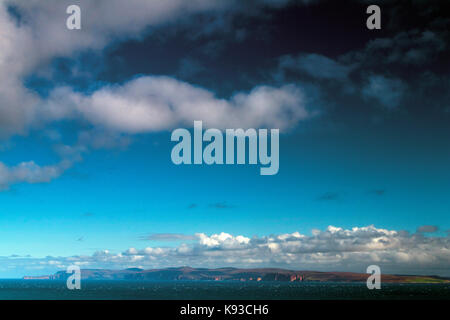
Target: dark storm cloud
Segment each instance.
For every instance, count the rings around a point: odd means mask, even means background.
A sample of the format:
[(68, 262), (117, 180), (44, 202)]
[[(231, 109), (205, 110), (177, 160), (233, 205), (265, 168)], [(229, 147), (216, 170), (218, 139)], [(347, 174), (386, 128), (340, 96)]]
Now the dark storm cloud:
[(294, 57), (288, 55), (280, 58), (279, 68), (283, 71), (295, 71), (302, 72), (314, 78), (320, 79), (337, 80), (345, 80), (352, 69), (352, 65), (344, 65), (334, 60), (319, 54), (301, 54), (301, 55)]
[(185, 58), (180, 61), (180, 66), (178, 71), (178, 75), (183, 79), (191, 79), (207, 71), (207, 69), (198, 61), (194, 59)]
[(439, 54), (448, 48), (444, 35), (428, 29), (421, 30), (413, 29), (414, 30), (403, 31), (390, 37), (379, 38), (369, 41), (364, 49), (360, 51), (351, 52), (344, 56), (343, 60), (358, 64), (362, 67), (371, 68), (378, 67), (382, 65), (400, 64), (406, 66), (411, 65), (422, 66), (426, 66), (432, 63), (435, 59), (439, 58)]
[(407, 86), (402, 80), (394, 78), (389, 78), (385, 76), (381, 75), (371, 75), (366, 79), (366, 83), (362, 89), (362, 96), (364, 100), (368, 101), (375, 100), (383, 107), (387, 109), (395, 109), (400, 105), (401, 101), (407, 90)]
[[(274, 73), (276, 79), (283, 81), (294, 81), (299, 78), (303, 82), (312, 82), (325, 100), (321, 102), (322, 106), (340, 104), (343, 109), (346, 105), (346, 98), (355, 97), (362, 108), (379, 107), (385, 110), (406, 109), (415, 108), (421, 102), (446, 110), (448, 103), (442, 103), (449, 96), (448, 91), (443, 87), (450, 82), (450, 75), (439, 69), (435, 72), (436, 66), (448, 66), (448, 61), (442, 60), (442, 55), (448, 52), (448, 46), (445, 40), (435, 32), (414, 30), (396, 35), (391, 38), (380, 38), (370, 41), (364, 49), (349, 52), (336, 58), (332, 58), (318, 53), (311, 54), (289, 55), (282, 57), (279, 61), (278, 70)], [(411, 72), (415, 72), (415, 76), (411, 76)]]
[[(379, 107), (380, 112), (410, 109), (423, 113), (426, 109), (420, 106), (444, 110), (448, 107), (449, 94), (444, 85), (449, 83), (450, 75), (449, 42), (450, 18), (444, 14), (445, 8), (449, 7), (449, 1), (381, 1), (382, 19), (382, 29), (376, 32), (367, 30), (362, 36), (359, 32), (364, 28), (350, 28), (344, 43), (354, 42), (353, 47), (337, 55), (325, 48), (321, 50), (308, 50), (295, 54), (291, 53), (280, 58), (275, 78), (281, 81), (296, 81), (314, 83), (322, 98), (320, 105), (325, 106), (326, 111), (335, 104), (340, 106), (335, 116), (341, 120), (345, 117), (344, 109), (352, 109), (352, 105), (359, 105), (368, 119), (378, 113), (372, 107)], [(354, 4), (361, 4), (352, 9), (355, 15), (342, 22), (345, 26), (358, 18), (364, 20), (364, 15), (357, 16), (356, 12), (368, 5), (369, 1), (353, 1)], [(331, 1), (320, 1), (319, 5), (325, 12), (332, 7)], [(330, 29), (330, 34), (335, 31), (325, 24), (324, 29)], [(364, 38), (364, 44), (359, 46), (357, 42)], [(342, 34), (336, 34), (337, 38), (341, 39)], [(349, 113), (354, 117), (355, 113)]]

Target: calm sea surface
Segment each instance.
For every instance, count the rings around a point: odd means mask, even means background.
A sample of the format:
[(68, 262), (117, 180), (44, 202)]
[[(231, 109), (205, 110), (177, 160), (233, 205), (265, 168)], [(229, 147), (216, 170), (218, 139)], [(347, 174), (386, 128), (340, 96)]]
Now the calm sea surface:
[(81, 290), (67, 290), (65, 282), (41, 280), (0, 280), (0, 300), (33, 299), (55, 300), (78, 299), (92, 299), (96, 300), (107, 299), (230, 299), (242, 300), (249, 299), (316, 299), (320, 300), (327, 299), (450, 299), (450, 284), (382, 284), (382, 290), (368, 290), (365, 283), (294, 283), (272, 282), (230, 282), (196, 281), (158, 282), (101, 281), (83, 281)]

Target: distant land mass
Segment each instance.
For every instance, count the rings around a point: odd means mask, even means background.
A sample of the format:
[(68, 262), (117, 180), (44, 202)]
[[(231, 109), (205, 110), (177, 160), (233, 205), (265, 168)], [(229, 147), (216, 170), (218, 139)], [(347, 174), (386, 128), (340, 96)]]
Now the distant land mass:
[[(338, 272), (298, 271), (274, 268), (241, 269), (239, 268), (222, 268), (214, 269), (183, 267), (174, 268), (154, 269), (146, 270), (138, 268), (132, 268), (121, 270), (95, 269), (81, 269), (81, 280), (125, 280), (148, 281), (168, 281), (191, 280), (227, 281), (268, 281), (301, 282), (307, 281), (314, 282), (365, 282), (370, 275), (366, 273)], [(435, 276), (409, 275), (395, 275), (381, 274), (381, 281), (385, 283), (450, 283), (450, 278)], [(60, 271), (52, 275), (34, 276), (26, 276), (22, 278), (28, 280), (65, 280), (71, 275), (64, 271)]]

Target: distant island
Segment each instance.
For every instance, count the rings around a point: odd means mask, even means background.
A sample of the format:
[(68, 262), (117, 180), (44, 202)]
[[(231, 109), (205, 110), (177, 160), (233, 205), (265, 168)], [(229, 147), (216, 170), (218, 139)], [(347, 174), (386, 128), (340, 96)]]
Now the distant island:
[[(182, 267), (174, 268), (154, 269), (146, 270), (138, 268), (132, 268), (121, 270), (95, 269), (81, 269), (81, 276), (82, 280), (125, 280), (150, 281), (208, 280), (213, 281), (272, 281), (295, 282), (365, 282), (369, 275), (365, 273), (339, 272), (298, 271), (274, 268), (242, 269), (238, 268), (221, 268), (215, 269)], [(435, 276), (409, 275), (390, 275), (386, 274), (381, 276), (382, 282), (387, 283), (450, 283), (450, 278)], [(52, 275), (34, 276), (24, 276), (23, 279), (28, 280), (65, 280), (71, 275), (64, 271), (60, 271)]]

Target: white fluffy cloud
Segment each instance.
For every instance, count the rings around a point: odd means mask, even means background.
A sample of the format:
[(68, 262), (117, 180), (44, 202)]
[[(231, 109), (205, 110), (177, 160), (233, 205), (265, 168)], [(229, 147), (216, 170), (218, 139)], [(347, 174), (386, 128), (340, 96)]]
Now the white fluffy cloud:
[(72, 92), (69, 88), (62, 88), (55, 90), (43, 109), (53, 118), (80, 117), (89, 121), (93, 124), (115, 131), (130, 133), (138, 133), (172, 129), (178, 126), (192, 126), (194, 120), (202, 120), (208, 126), (220, 128), (255, 127), (264, 127), (286, 129), (311, 115), (306, 109), (304, 96), (301, 89), (293, 85), (285, 85), (278, 88), (267, 86), (260, 86), (256, 87), (248, 93), (237, 93), (228, 100), (217, 98), (212, 92), (169, 77), (151, 76), (145, 76), (131, 81), (123, 85), (105, 87), (89, 95)]
[[(109, 44), (126, 39), (139, 37), (150, 30), (149, 27), (162, 25), (186, 18), (195, 13), (248, 10), (239, 2), (220, 0), (198, 0), (190, 1), (178, 0), (156, 1), (133, 0), (125, 2), (120, 0), (74, 1), (49, 0), (5, 1), (0, 1), (0, 40), (3, 46), (0, 55), (0, 135), (5, 136), (23, 133), (31, 126), (39, 123), (60, 119), (65, 111), (63, 107), (68, 101), (58, 101), (62, 106), (51, 105), (51, 101), (41, 100), (32, 92), (24, 87), (22, 83), (24, 77), (56, 57), (73, 55), (80, 51), (89, 49), (100, 50)], [(171, 123), (192, 118), (188, 113), (197, 116), (208, 114), (208, 118), (214, 123), (218, 123), (220, 118), (226, 114), (225, 123), (240, 120), (243, 116), (248, 119), (255, 116), (255, 125), (264, 124), (268, 117), (283, 117), (275, 120), (275, 125), (282, 127), (291, 116), (280, 113), (287, 104), (292, 104), (292, 88), (284, 88), (279, 90), (263, 87), (258, 88), (248, 96), (238, 95), (230, 102), (218, 100), (211, 93), (175, 80), (166, 79), (147, 78), (134, 81), (120, 89), (107, 88), (101, 89), (86, 100), (69, 102), (76, 103), (87, 102), (88, 106), (79, 105), (77, 109), (92, 122), (126, 131), (136, 132), (151, 131), (167, 128)], [(82, 7), (82, 30), (74, 32), (65, 28), (66, 7), (75, 3)], [(261, 5), (279, 6), (289, 2), (284, 0), (261, 2)], [(8, 11), (12, 7), (18, 14), (20, 21)], [(234, 112), (233, 105), (243, 108), (243, 112)], [(170, 103), (174, 103), (174, 111), (170, 107)], [(297, 115), (294, 110), (294, 121)], [(133, 107), (129, 103), (137, 103)], [(254, 104), (261, 103), (261, 107)]]
[(106, 250), (97, 252), (90, 256), (50, 257), (41, 259), (33, 258), (4, 258), (2, 262), (4, 266), (24, 267), (33, 269), (34, 265), (46, 270), (58, 270), (75, 263), (87, 268), (109, 268), (116, 269), (132, 267), (152, 268), (187, 265), (195, 267), (221, 267), (225, 266), (244, 267), (279, 267), (302, 270), (303, 269), (325, 271), (344, 271), (365, 272), (365, 268), (371, 264), (378, 264), (385, 273), (420, 274), (436, 274), (446, 276), (450, 276), (450, 237), (433, 236), (427, 237), (420, 233), (411, 234), (405, 231), (389, 230), (371, 226), (346, 229), (330, 226), (325, 230), (316, 230), (309, 236), (298, 233), (284, 234), (250, 238), (242, 235), (235, 236), (227, 233), (208, 235), (201, 233), (195, 235), (196, 241), (184, 243), (176, 247), (149, 247), (142, 249), (131, 248), (121, 253), (113, 253)]
[[(167, 77), (141, 77), (120, 86), (106, 86), (89, 95), (73, 92), (71, 88), (56, 88), (48, 98), (42, 98), (24, 86), (23, 80), (38, 68), (49, 63), (54, 57), (71, 56), (83, 50), (101, 50), (111, 43), (141, 36), (155, 27), (181, 20), (198, 13), (219, 13), (227, 10), (244, 11), (249, 9), (239, 1), (217, 0), (196, 0), (192, 1), (178, 0), (155, 1), (135, 0), (62, 1), (58, 0), (39, 1), (35, 0), (18, 1), (0, 0), (0, 139), (19, 134), (26, 134), (32, 128), (65, 119), (88, 121), (94, 126), (93, 132), (107, 139), (96, 139), (97, 143), (88, 141), (84, 147), (123, 145), (124, 140), (120, 133), (139, 133), (170, 129), (177, 126), (191, 126), (194, 120), (204, 120), (206, 125), (218, 127), (252, 127), (267, 126), (273, 128), (287, 128), (308, 117), (301, 89), (290, 85), (279, 87), (258, 86), (248, 93), (237, 93), (228, 100), (217, 98), (213, 92)], [(10, 167), (0, 163), (0, 186), (4, 189), (11, 184), (23, 182), (37, 183), (50, 181), (58, 176), (74, 162), (64, 156), (60, 164), (41, 166), (30, 160)], [(82, 11), (82, 31), (70, 31), (65, 27), (66, 7), (72, 4), (80, 4)], [(282, 6), (289, 0), (266, 0), (252, 9), (257, 10), (259, 6)], [(81, 138), (77, 146), (71, 147), (72, 151), (83, 147)], [(117, 144), (111, 137), (120, 138)]]

